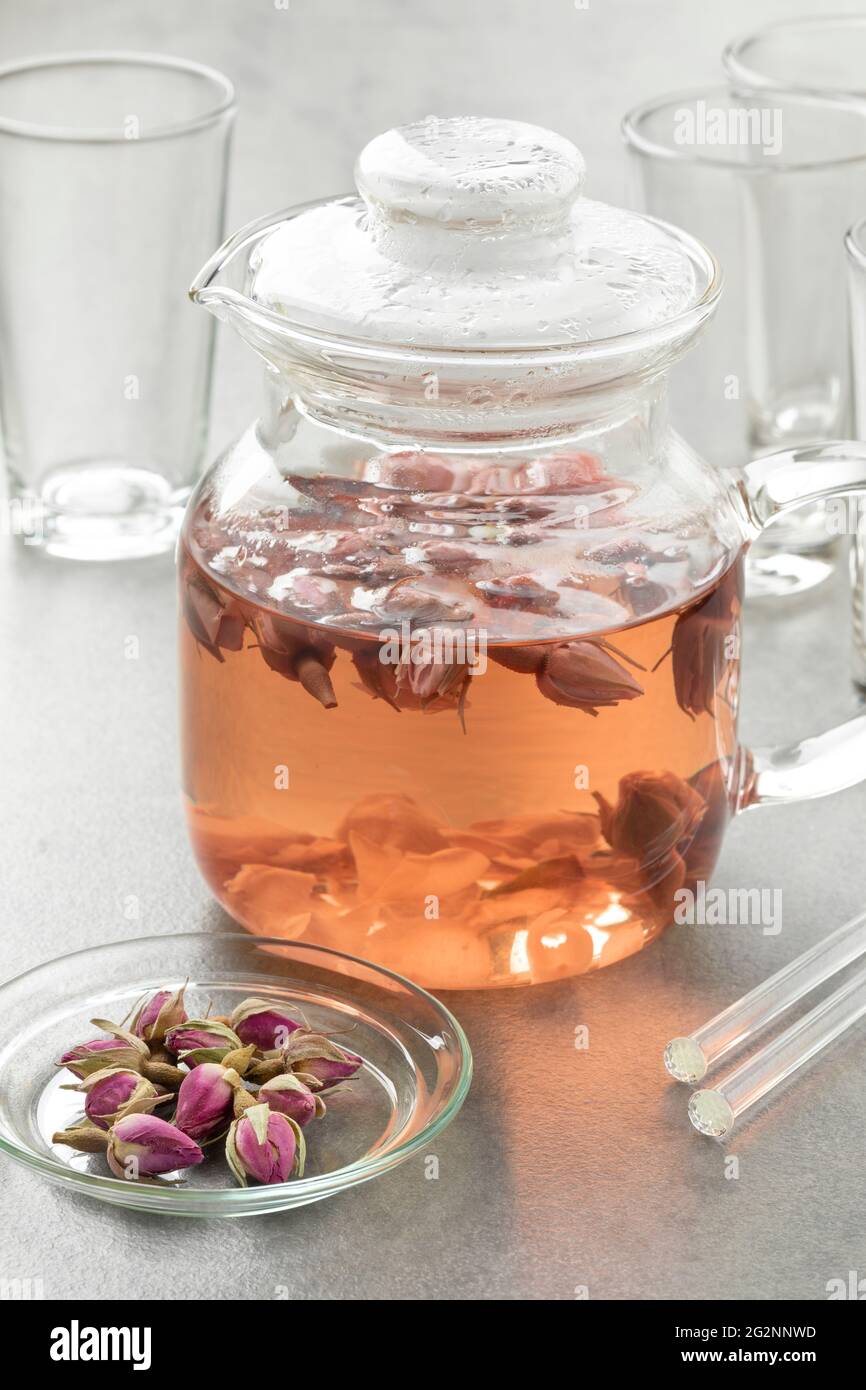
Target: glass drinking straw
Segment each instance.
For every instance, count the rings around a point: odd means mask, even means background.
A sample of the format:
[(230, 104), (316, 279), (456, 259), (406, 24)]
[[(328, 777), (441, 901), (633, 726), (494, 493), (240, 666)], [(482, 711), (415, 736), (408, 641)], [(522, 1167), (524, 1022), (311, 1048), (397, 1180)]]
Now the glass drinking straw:
[(694, 1092), (690, 1098), (688, 1110), (690, 1121), (701, 1133), (713, 1137), (725, 1137), (742, 1114), (790, 1076), (866, 1014), (866, 969), (861, 969), (844, 984), (752, 1057), (738, 1067), (715, 1087)]
[(735, 1048), (746, 1042), (806, 994), (866, 952), (866, 914), (860, 914), (836, 930), (688, 1036), (675, 1038), (665, 1048), (664, 1065), (674, 1079), (688, 1083), (700, 1082), (710, 1067)]

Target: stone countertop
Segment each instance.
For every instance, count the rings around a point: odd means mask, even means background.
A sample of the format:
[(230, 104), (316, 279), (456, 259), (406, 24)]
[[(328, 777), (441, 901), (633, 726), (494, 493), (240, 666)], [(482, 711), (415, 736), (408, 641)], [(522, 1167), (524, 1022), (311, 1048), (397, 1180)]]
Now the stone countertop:
[[(423, 1154), (380, 1179), (321, 1204), (261, 1220), (217, 1223), (145, 1218), (72, 1196), (3, 1159), (0, 1277), (41, 1277), (50, 1298), (196, 1296), (225, 1298), (574, 1299), (584, 1287), (592, 1298), (824, 1298), (828, 1280), (866, 1269), (862, 1200), (864, 1036), (853, 1034), (739, 1131), (727, 1149), (697, 1136), (686, 1121), (686, 1092), (666, 1082), (659, 1057), (665, 1040), (700, 1023), (860, 908), (866, 883), (863, 850), (864, 788), (826, 801), (748, 813), (730, 829), (715, 883), (782, 889), (783, 929), (773, 937), (754, 927), (676, 927), (639, 956), (594, 976), (530, 990), (445, 996), (467, 1029), (477, 1065), (470, 1097), (454, 1124), (435, 1141), (439, 1180), (427, 1181)], [(679, 1), (592, 0), (588, 10), (561, 0), (529, 5), (510, 0), (403, 5), (397, 0), (291, 0), (287, 8), (268, 3), (79, 0), (74, 9), (34, 0), (24, 9), (0, 11), (0, 37), (7, 59), (44, 49), (125, 47), (173, 52), (216, 64), (236, 80), (240, 104), (229, 223), (348, 186), (353, 153), (377, 129), (436, 110), (468, 109), (518, 115), (574, 135), (589, 159), (592, 192), (621, 200), (625, 173), (616, 125), (626, 107), (655, 92), (717, 76), (721, 43), (736, 31), (792, 12), (786, 4), (735, 0), (720, 10)], [(186, 843), (178, 792), (173, 571), (169, 560), (104, 567), (63, 564), (5, 542), (0, 548), (4, 818), (2, 977), (63, 952), (125, 935), (225, 929), (229, 923), (199, 878)], [(748, 611), (742, 729), (747, 742), (787, 742), (856, 710), (849, 674), (847, 593), (842, 575), (814, 595)], [(256, 412), (260, 384), (251, 356), (222, 336), (213, 425), (213, 451)], [(576, 1026), (589, 1026), (589, 1050), (574, 1048)], [(140, 639), (140, 659), (124, 659), (129, 636)], [(726, 1176), (725, 1155), (739, 1157), (739, 1177)], [(133, 924), (124, 915), (134, 898), (140, 915)]]

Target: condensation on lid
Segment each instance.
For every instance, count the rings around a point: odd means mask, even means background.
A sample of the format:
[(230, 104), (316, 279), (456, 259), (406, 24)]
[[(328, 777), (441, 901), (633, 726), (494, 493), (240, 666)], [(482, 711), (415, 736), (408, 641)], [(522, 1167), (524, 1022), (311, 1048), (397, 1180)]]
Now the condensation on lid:
[(356, 177), (360, 195), (316, 205), (287, 218), (257, 243), (250, 260), (250, 292), (252, 299), (306, 327), (393, 346), (471, 348), (530, 347), (587, 343), (661, 325), (693, 305), (699, 296), (694, 264), (678, 234), (639, 215), (581, 197), (586, 167), (579, 150), (564, 137), (525, 123), (472, 117), (432, 118), (376, 136), (357, 158)]

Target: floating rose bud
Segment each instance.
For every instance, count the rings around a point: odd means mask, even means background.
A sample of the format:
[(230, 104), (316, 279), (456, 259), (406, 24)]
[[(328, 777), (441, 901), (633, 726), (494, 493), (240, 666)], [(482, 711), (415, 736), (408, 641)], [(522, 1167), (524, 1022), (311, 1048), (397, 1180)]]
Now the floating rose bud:
[(364, 479), (382, 486), (414, 492), (429, 492), (440, 493), (454, 490), (454, 472), (447, 460), (437, 455), (420, 452), (404, 451), (369, 460), (364, 466)]
[(256, 628), (262, 657), (269, 668), (291, 681), (296, 681), (326, 708), (336, 707), (337, 702), (328, 673), (336, 660), (336, 649), (311, 633), (310, 629), (266, 616), (257, 620)]
[(193, 573), (185, 585), (183, 596), (183, 611), (188, 625), (196, 641), (221, 663), (224, 659), (222, 650), (238, 651), (242, 649), (245, 623), (240, 607), (233, 601), (224, 602), (199, 574)]
[(277, 576), (266, 592), (268, 596), (293, 609), (299, 608), (312, 610), (315, 615), (327, 613), (334, 605), (338, 591), (336, 583), (331, 579), (311, 574), (304, 568), (299, 568)]
[(492, 578), (479, 581), (477, 586), (483, 593), (492, 607), (521, 606), (543, 611), (556, 607), (560, 600), (560, 592), (556, 586), (550, 587), (543, 576), (530, 574), (520, 574)]
[(645, 617), (662, 608), (669, 598), (669, 591), (663, 586), (641, 575), (625, 575), (615, 591), (616, 598), (627, 606), (636, 617)]
[(89, 1120), (98, 1127), (107, 1129), (124, 1114), (151, 1108), (152, 1103), (159, 1103), (169, 1098), (161, 1094), (154, 1085), (135, 1070), (109, 1068), (93, 1073), (76, 1088), (86, 1094), (84, 1109)]
[(246, 1186), (249, 1177), (263, 1184), (284, 1183), (295, 1171), (299, 1177), (304, 1173), (305, 1143), (299, 1125), (285, 1114), (272, 1110), (264, 1103), (249, 1108), (231, 1125), (226, 1142), (226, 1158), (239, 1184)]
[(425, 588), (413, 580), (403, 579), (392, 585), (380, 602), (374, 605), (373, 611), (383, 619), (403, 620), (420, 625), (445, 621), (464, 622), (472, 617), (472, 609), (461, 597), (430, 588)]
[(626, 669), (597, 642), (587, 640), (564, 643), (555, 647), (548, 657), (544, 667), (536, 676), (537, 687), (544, 696), (558, 704), (580, 709), (593, 716), (597, 715), (599, 707), (615, 706), (622, 701), (634, 699), (644, 693), (643, 688)]
[(198, 1050), (203, 1050), (216, 1054), (207, 1060), (221, 1060), (225, 1054), (242, 1046), (241, 1040), (230, 1027), (211, 1019), (193, 1019), (177, 1025), (168, 1031), (165, 1038), (165, 1045), (170, 1051), (189, 1064), (188, 1054)]
[(461, 718), (470, 679), (467, 663), (449, 659), (455, 650), (449, 634), (444, 638), (438, 637), (435, 629), (424, 636), (430, 640), (422, 640), (407, 653), (407, 659), (401, 662), (396, 669), (396, 700), (403, 707), (407, 695), (413, 697), (424, 711), (431, 711), (437, 707), (456, 707)]
[(467, 496), (513, 496), (517, 491), (515, 480), (517, 469), (511, 465), (485, 465), (475, 470), (471, 475), (464, 489)]
[(521, 466), (516, 473), (517, 490), (523, 491), (559, 493), (598, 487), (602, 483), (612, 482), (600, 459), (595, 455), (585, 452), (574, 452), (543, 456)]
[(263, 1051), (282, 1047), (290, 1034), (301, 1025), (288, 1014), (286, 1010), (274, 1002), (255, 997), (250, 997), (242, 1001), (234, 1010), (231, 1016), (231, 1026), (244, 1044), (251, 1044)]
[(165, 990), (158, 992), (145, 1002), (135, 1015), (129, 1028), (131, 1032), (149, 1042), (162, 1042), (168, 1030), (185, 1021), (187, 1016), (184, 1006), (184, 998), (185, 986), (174, 992)]
[(120, 1118), (110, 1129), (107, 1157), (110, 1167), (117, 1177), (133, 1180), (195, 1166), (203, 1161), (204, 1155), (198, 1144), (173, 1125), (155, 1115), (131, 1114)]
[(200, 1144), (212, 1141), (226, 1131), (232, 1117), (235, 1088), (240, 1085), (240, 1075), (233, 1069), (223, 1067), (219, 1062), (204, 1062), (186, 1075), (178, 1092), (174, 1123), (177, 1128)]
[(327, 1089), (355, 1075), (363, 1064), (363, 1058), (341, 1048), (323, 1035), (299, 1028), (289, 1039), (282, 1051), (285, 1063), (294, 1073), (313, 1078), (320, 1083), (321, 1089)]
[(481, 563), (483, 557), (471, 546), (451, 541), (441, 540), (428, 542), (422, 546), (405, 551), (407, 559), (417, 559), (419, 563), (432, 564), (438, 570), (463, 573)]
[(323, 1116), (325, 1112), (324, 1102), (293, 1073), (283, 1073), (265, 1082), (258, 1091), (258, 1097), (261, 1102), (267, 1103), (270, 1108), (288, 1116), (302, 1128), (314, 1118)]
[(541, 643), (534, 645), (522, 645), (494, 647), (488, 653), (492, 661), (518, 673), (536, 674), (545, 663), (549, 648), (546, 644)]
[(715, 716), (720, 687), (735, 665), (739, 654), (739, 615), (741, 602), (739, 566), (734, 568), (707, 598), (682, 613), (675, 623), (671, 648), (675, 692), (679, 706), (693, 718), (705, 713)]
[(396, 666), (384, 663), (380, 658), (380, 650), (377, 645), (374, 650), (364, 650), (352, 654), (353, 664), (361, 680), (361, 688), (375, 699), (382, 699), (399, 713), (401, 706), (398, 699), (396, 679)]

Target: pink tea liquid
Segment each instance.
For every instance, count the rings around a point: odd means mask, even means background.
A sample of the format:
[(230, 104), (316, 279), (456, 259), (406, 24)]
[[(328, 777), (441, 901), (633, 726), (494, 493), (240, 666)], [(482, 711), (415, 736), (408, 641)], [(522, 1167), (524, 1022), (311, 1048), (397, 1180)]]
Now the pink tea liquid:
[[(603, 565), (587, 565), (579, 592), (585, 612), (569, 626), (568, 605), (532, 574), (471, 572), (457, 546), (431, 541), (423, 583), (414, 576), (419, 556), (407, 547), (360, 561), (358, 526), (330, 532), (324, 548), (309, 529), (280, 539), (296, 552), (255, 562), (255, 548), (223, 546), (215, 574), (216, 531), (205, 510), (188, 525), (180, 566), (184, 784), (192, 844), (205, 878), (228, 913), (253, 932), (299, 938), (372, 959), (431, 988), (482, 988), (554, 980), (607, 965), (640, 950), (671, 922), (679, 893), (710, 877), (739, 783), (736, 723), (741, 561), (736, 559), (690, 601), (656, 614), (652, 567), (634, 562), (608, 579)], [(422, 639), (425, 633), (481, 635), (450, 652)], [(625, 625), (604, 627), (605, 603), (628, 616)], [(381, 637), (387, 623), (412, 635), (409, 645)], [(585, 632), (590, 609), (597, 626)]]

